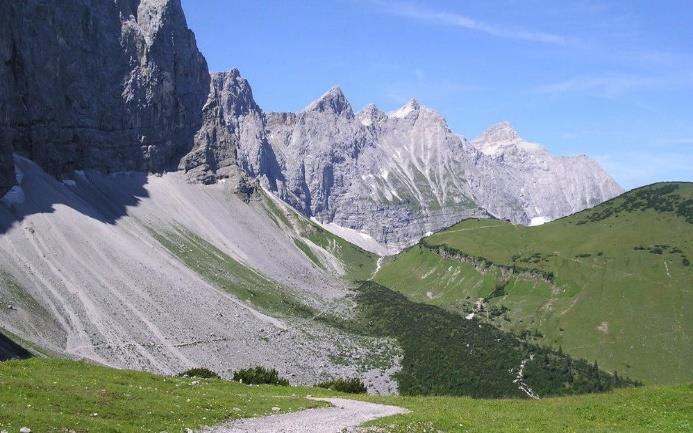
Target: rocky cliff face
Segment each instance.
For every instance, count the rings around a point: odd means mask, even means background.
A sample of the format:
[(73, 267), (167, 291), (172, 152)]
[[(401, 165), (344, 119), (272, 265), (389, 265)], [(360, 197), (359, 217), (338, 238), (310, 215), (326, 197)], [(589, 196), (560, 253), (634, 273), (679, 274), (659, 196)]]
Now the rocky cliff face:
[(472, 143), (452, 132), (439, 114), (413, 101), (388, 114), (371, 105), (356, 114), (340, 89), (333, 88), (299, 113), (263, 113), (255, 102), (248, 82), (235, 70), (209, 76), (205, 62), (186, 23), (179, 0), (65, 0), (61, 2), (0, 0), (0, 197), (16, 183), (12, 151), (27, 156), (55, 176), (77, 169), (160, 171), (176, 168), (185, 171), (189, 180), (208, 184), (231, 177), (233, 184), (254, 187), (256, 179), (296, 209), (317, 220), (353, 230), (396, 249), (469, 216), (492, 215), (521, 223), (539, 222), (568, 214), (608, 199), (622, 190), (588, 157), (559, 158), (520, 138), (507, 124), (497, 125)]
[(0, 156), (0, 196), (15, 182), (11, 152), (17, 152), (31, 158), (53, 175), (84, 167), (97, 168), (105, 171), (124, 170), (160, 171), (176, 165), (181, 156), (191, 149), (193, 136), (201, 124), (201, 109), (208, 94), (209, 76), (205, 60), (197, 49), (193, 33), (188, 29), (179, 0), (127, 0), (123, 1), (71, 0), (52, 2), (38, 0), (4, 1), (0, 2), (0, 141), (2, 145)]
[(473, 147), (453, 134), (438, 114), (420, 106), (414, 101), (398, 112), (387, 114), (370, 105), (356, 115), (340, 89), (334, 87), (300, 113), (272, 113), (267, 116), (267, 137), (276, 155), (283, 179), (275, 177), (277, 194), (296, 208), (324, 223), (330, 223), (363, 232), (379, 241), (395, 248), (403, 247), (426, 234), (451, 224), (466, 216), (484, 214), (471, 199), (465, 171), (459, 168), (469, 165), (468, 150), (474, 152)]
[(257, 177), (263, 174), (272, 179), (279, 173), (276, 169), (276, 160), (266, 138), (264, 114), (253, 98), (252, 90), (247, 80), (241, 77), (238, 70), (234, 69), (228, 72), (211, 74), (209, 95), (203, 109), (203, 119), (202, 126), (196, 134), (194, 140), (194, 148), (180, 161), (179, 168), (186, 172), (188, 179), (198, 182), (211, 183), (221, 179), (234, 178), (245, 175), (253, 177)]
[(340, 89), (334, 87), (300, 113), (271, 113), (266, 116), (266, 137), (279, 168), (268, 171), (251, 164), (251, 172), (261, 174), (274, 185), (273, 190), (283, 199), (302, 212), (324, 223), (330, 223), (362, 232), (395, 249), (411, 244), (427, 233), (446, 227), (466, 217), (487, 215), (487, 211), (494, 216), (521, 224), (539, 223), (566, 215), (594, 205), (618, 194), (623, 190), (589, 157), (558, 157), (550, 154), (540, 146), (523, 140), (506, 122), (493, 127), (473, 143), (452, 132), (443, 117), (413, 100), (394, 112), (384, 113), (372, 104), (355, 114)]

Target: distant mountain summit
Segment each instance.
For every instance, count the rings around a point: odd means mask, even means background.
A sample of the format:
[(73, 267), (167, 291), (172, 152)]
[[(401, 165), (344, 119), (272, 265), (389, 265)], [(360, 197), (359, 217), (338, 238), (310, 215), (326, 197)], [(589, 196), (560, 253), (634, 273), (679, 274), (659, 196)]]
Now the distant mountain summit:
[(472, 145), (484, 155), (476, 161), (476, 165), (481, 181), (475, 184), (474, 195), (478, 203), (494, 215), (500, 218), (523, 224), (538, 224), (577, 212), (598, 204), (623, 192), (622, 188), (601, 168), (597, 162), (587, 156), (563, 157), (553, 155), (541, 145), (524, 140), (512, 127), (509, 122), (502, 122), (491, 127), (478, 138), (472, 141)]
[(320, 97), (320, 98), (311, 103), (304, 111), (329, 112), (339, 115), (344, 115), (348, 117), (353, 117), (354, 113), (350, 104), (343, 93), (340, 87), (334, 86)]

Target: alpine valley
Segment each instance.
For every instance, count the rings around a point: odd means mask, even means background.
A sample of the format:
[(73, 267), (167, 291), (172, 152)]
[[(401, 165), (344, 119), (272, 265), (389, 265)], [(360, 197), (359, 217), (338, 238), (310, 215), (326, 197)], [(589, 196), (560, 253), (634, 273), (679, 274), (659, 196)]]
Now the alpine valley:
[[(569, 405), (623, 399), (690, 400), (692, 383), (693, 183), (658, 183), (626, 192), (589, 156), (560, 157), (523, 138), (505, 121), (471, 140), (451, 130), (442, 115), (414, 100), (389, 113), (369, 104), (356, 113), (340, 88), (335, 86), (297, 113), (266, 112), (255, 102), (249, 82), (236, 70), (210, 74), (178, 0), (25, 0), (0, 2), (0, 360), (33, 358), (0, 363), (0, 430), (15, 431), (33, 421), (34, 431), (180, 431), (235, 419), (322, 405), (303, 396), (325, 392), (297, 387), (291, 394), (274, 388), (244, 388), (219, 379), (170, 378), (192, 368), (204, 368), (230, 380), (243, 368), (269, 367), (295, 387), (357, 377), (377, 402), (407, 406), (413, 413), (373, 431), (460, 431), (464, 423), (423, 417), (432, 401), (391, 397), (433, 395), (473, 408), (478, 398), (543, 399)], [(157, 416), (136, 422), (123, 415), (129, 403)], [(671, 409), (670, 425), (682, 426), (690, 405)], [(184, 397), (206, 410), (188, 412), (179, 405)], [(561, 397), (604, 392), (594, 396)]]

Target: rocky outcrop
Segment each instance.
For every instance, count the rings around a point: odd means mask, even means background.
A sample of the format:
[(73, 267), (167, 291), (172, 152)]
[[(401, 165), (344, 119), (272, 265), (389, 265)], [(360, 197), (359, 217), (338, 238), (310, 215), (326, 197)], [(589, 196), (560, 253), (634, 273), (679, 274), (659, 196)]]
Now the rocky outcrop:
[(211, 74), (209, 95), (203, 109), (203, 124), (195, 136), (195, 147), (180, 161), (179, 168), (185, 172), (190, 180), (205, 183), (213, 183), (220, 179), (233, 178), (238, 180), (241, 173), (258, 178), (262, 173), (268, 179), (273, 179), (277, 175), (276, 162), (273, 152), (266, 139), (264, 114), (253, 99), (252, 90), (247, 80), (241, 77), (237, 68), (228, 72)]
[(53, 2), (34, 0), (13, 1), (3, 0), (0, 4), (0, 144), (0, 195), (4, 194), (14, 182), (12, 151), (27, 156), (55, 175), (85, 167), (112, 171), (125, 170), (162, 171), (176, 166), (179, 158), (191, 149), (193, 136), (201, 124), (201, 109), (208, 94), (209, 78), (206, 61), (197, 49), (193, 33), (188, 29), (179, 0), (130, 0), (124, 1), (68, 0)]

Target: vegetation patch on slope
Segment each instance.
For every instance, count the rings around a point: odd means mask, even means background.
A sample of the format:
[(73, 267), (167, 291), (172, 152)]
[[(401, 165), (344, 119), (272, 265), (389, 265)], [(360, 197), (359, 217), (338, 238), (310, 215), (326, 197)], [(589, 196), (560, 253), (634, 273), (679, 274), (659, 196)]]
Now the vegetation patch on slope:
[(396, 376), (401, 394), (466, 395), (477, 397), (527, 397), (531, 394), (545, 396), (606, 391), (614, 387), (636, 385), (631, 381), (601, 371), (597, 365), (574, 359), (562, 353), (530, 344), (494, 327), (475, 320), (465, 320), (459, 315), (434, 306), (412, 302), (402, 295), (373, 282), (364, 282), (355, 297), (361, 312), (361, 325), (366, 332), (397, 338), (403, 349), (402, 370)]
[(210, 243), (191, 232), (181, 228), (166, 232), (150, 231), (157, 240), (188, 267), (196, 272), (212, 284), (232, 294), (242, 300), (271, 314), (309, 318), (314, 316), (315, 312), (278, 285), (252, 269), (233, 259)]
[(337, 258), (345, 267), (345, 278), (350, 281), (358, 281), (368, 279), (376, 269), (377, 255), (369, 252), (333, 234), (289, 207), (277, 204), (267, 193), (263, 192), (262, 199), (263, 206), (267, 209), (269, 215), (277, 225), (293, 233), (300, 238), (294, 240), (298, 248), (312, 261), (320, 267), (324, 268), (318, 257), (311, 251), (306, 241), (312, 242)]
[(250, 386), (217, 379), (166, 377), (140, 372), (113, 369), (75, 361), (39, 358), (29, 360), (0, 362), (0, 429), (15, 432), (25, 426), (36, 432), (54, 432), (107, 433), (182, 432), (185, 428), (196, 429), (234, 419), (261, 416), (273, 413), (273, 406), (285, 412), (320, 406), (325, 404), (302, 398), (314, 390), (294, 387)]

